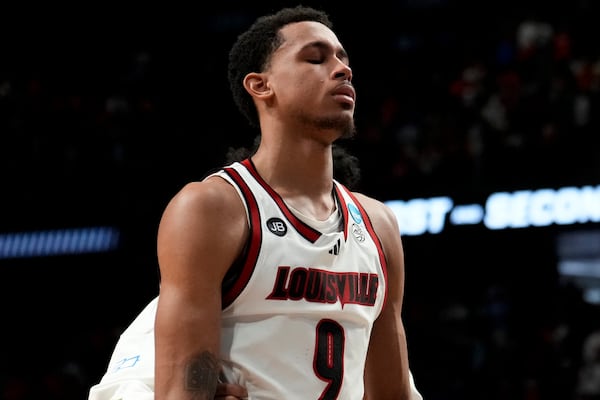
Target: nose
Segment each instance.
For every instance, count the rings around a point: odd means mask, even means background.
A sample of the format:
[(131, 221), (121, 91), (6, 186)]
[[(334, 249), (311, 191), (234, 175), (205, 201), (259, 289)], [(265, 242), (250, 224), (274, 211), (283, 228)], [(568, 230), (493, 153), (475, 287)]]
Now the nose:
[(334, 72), (334, 78), (340, 80), (346, 80), (350, 82), (352, 79), (352, 70), (349, 65), (346, 64), (340, 61)]

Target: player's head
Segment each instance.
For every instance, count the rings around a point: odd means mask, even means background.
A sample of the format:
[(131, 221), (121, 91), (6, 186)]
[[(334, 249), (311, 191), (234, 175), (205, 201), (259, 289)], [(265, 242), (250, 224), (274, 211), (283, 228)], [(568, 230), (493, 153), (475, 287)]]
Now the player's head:
[(252, 99), (244, 87), (243, 82), (245, 76), (252, 72), (263, 72), (268, 65), (272, 55), (284, 41), (280, 33), (281, 28), (292, 23), (306, 21), (312, 21), (320, 23), (331, 29), (333, 25), (328, 16), (325, 12), (308, 7), (297, 6), (282, 9), (274, 14), (260, 17), (251, 25), (249, 29), (240, 35), (230, 51), (229, 55), (228, 78), (234, 101), (243, 115), (254, 128), (259, 126), (258, 114)]

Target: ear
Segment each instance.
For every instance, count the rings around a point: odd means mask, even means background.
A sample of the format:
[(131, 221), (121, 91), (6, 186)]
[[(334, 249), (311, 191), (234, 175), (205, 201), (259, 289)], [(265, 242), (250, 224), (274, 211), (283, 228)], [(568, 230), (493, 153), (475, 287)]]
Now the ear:
[(243, 83), (244, 87), (253, 98), (263, 99), (272, 95), (272, 91), (266, 79), (264, 74), (256, 73), (250, 73), (245, 76)]

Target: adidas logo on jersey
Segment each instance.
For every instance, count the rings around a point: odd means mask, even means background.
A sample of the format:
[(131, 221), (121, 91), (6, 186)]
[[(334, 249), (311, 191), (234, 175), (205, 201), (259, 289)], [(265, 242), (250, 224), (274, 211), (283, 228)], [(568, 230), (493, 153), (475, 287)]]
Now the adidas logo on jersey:
[(327, 252), (330, 254), (334, 255), (338, 255), (340, 250), (341, 242), (339, 238), (338, 237), (337, 243)]

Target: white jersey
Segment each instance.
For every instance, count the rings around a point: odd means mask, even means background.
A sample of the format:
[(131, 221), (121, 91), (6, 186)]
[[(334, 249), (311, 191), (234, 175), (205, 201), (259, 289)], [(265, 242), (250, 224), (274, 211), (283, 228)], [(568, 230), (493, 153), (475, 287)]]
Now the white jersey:
[[(251, 236), (242, 263), (232, 269), (224, 281), (223, 298), (221, 354), (228, 379), (247, 386), (250, 400), (284, 399), (288, 400), (325, 399), (363, 400), (363, 373), (372, 325), (384, 306), (386, 290), (386, 264), (381, 245), (364, 210), (353, 194), (338, 182), (334, 182), (334, 194), (337, 205), (336, 212), (326, 221), (311, 220), (293, 209), (262, 180), (249, 160), (231, 165), (214, 174), (230, 182), (237, 190), (246, 206)], [(113, 353), (106, 373), (98, 384), (91, 388), (89, 400), (128, 400), (153, 398), (154, 350), (153, 326), (157, 299), (155, 298), (123, 333)], [(422, 399), (416, 388), (411, 373), (410, 378), (413, 400)]]
[(372, 325), (384, 305), (386, 289), (386, 264), (381, 245), (363, 208), (350, 191), (335, 181), (334, 192), (338, 210), (326, 221), (310, 220), (292, 209), (262, 179), (248, 159), (226, 168), (217, 174), (233, 184), (246, 204), (250, 229), (250, 241), (244, 263), (239, 270), (237, 280), (224, 293), (221, 356), (239, 370), (252, 399), (363, 399), (363, 373)]

